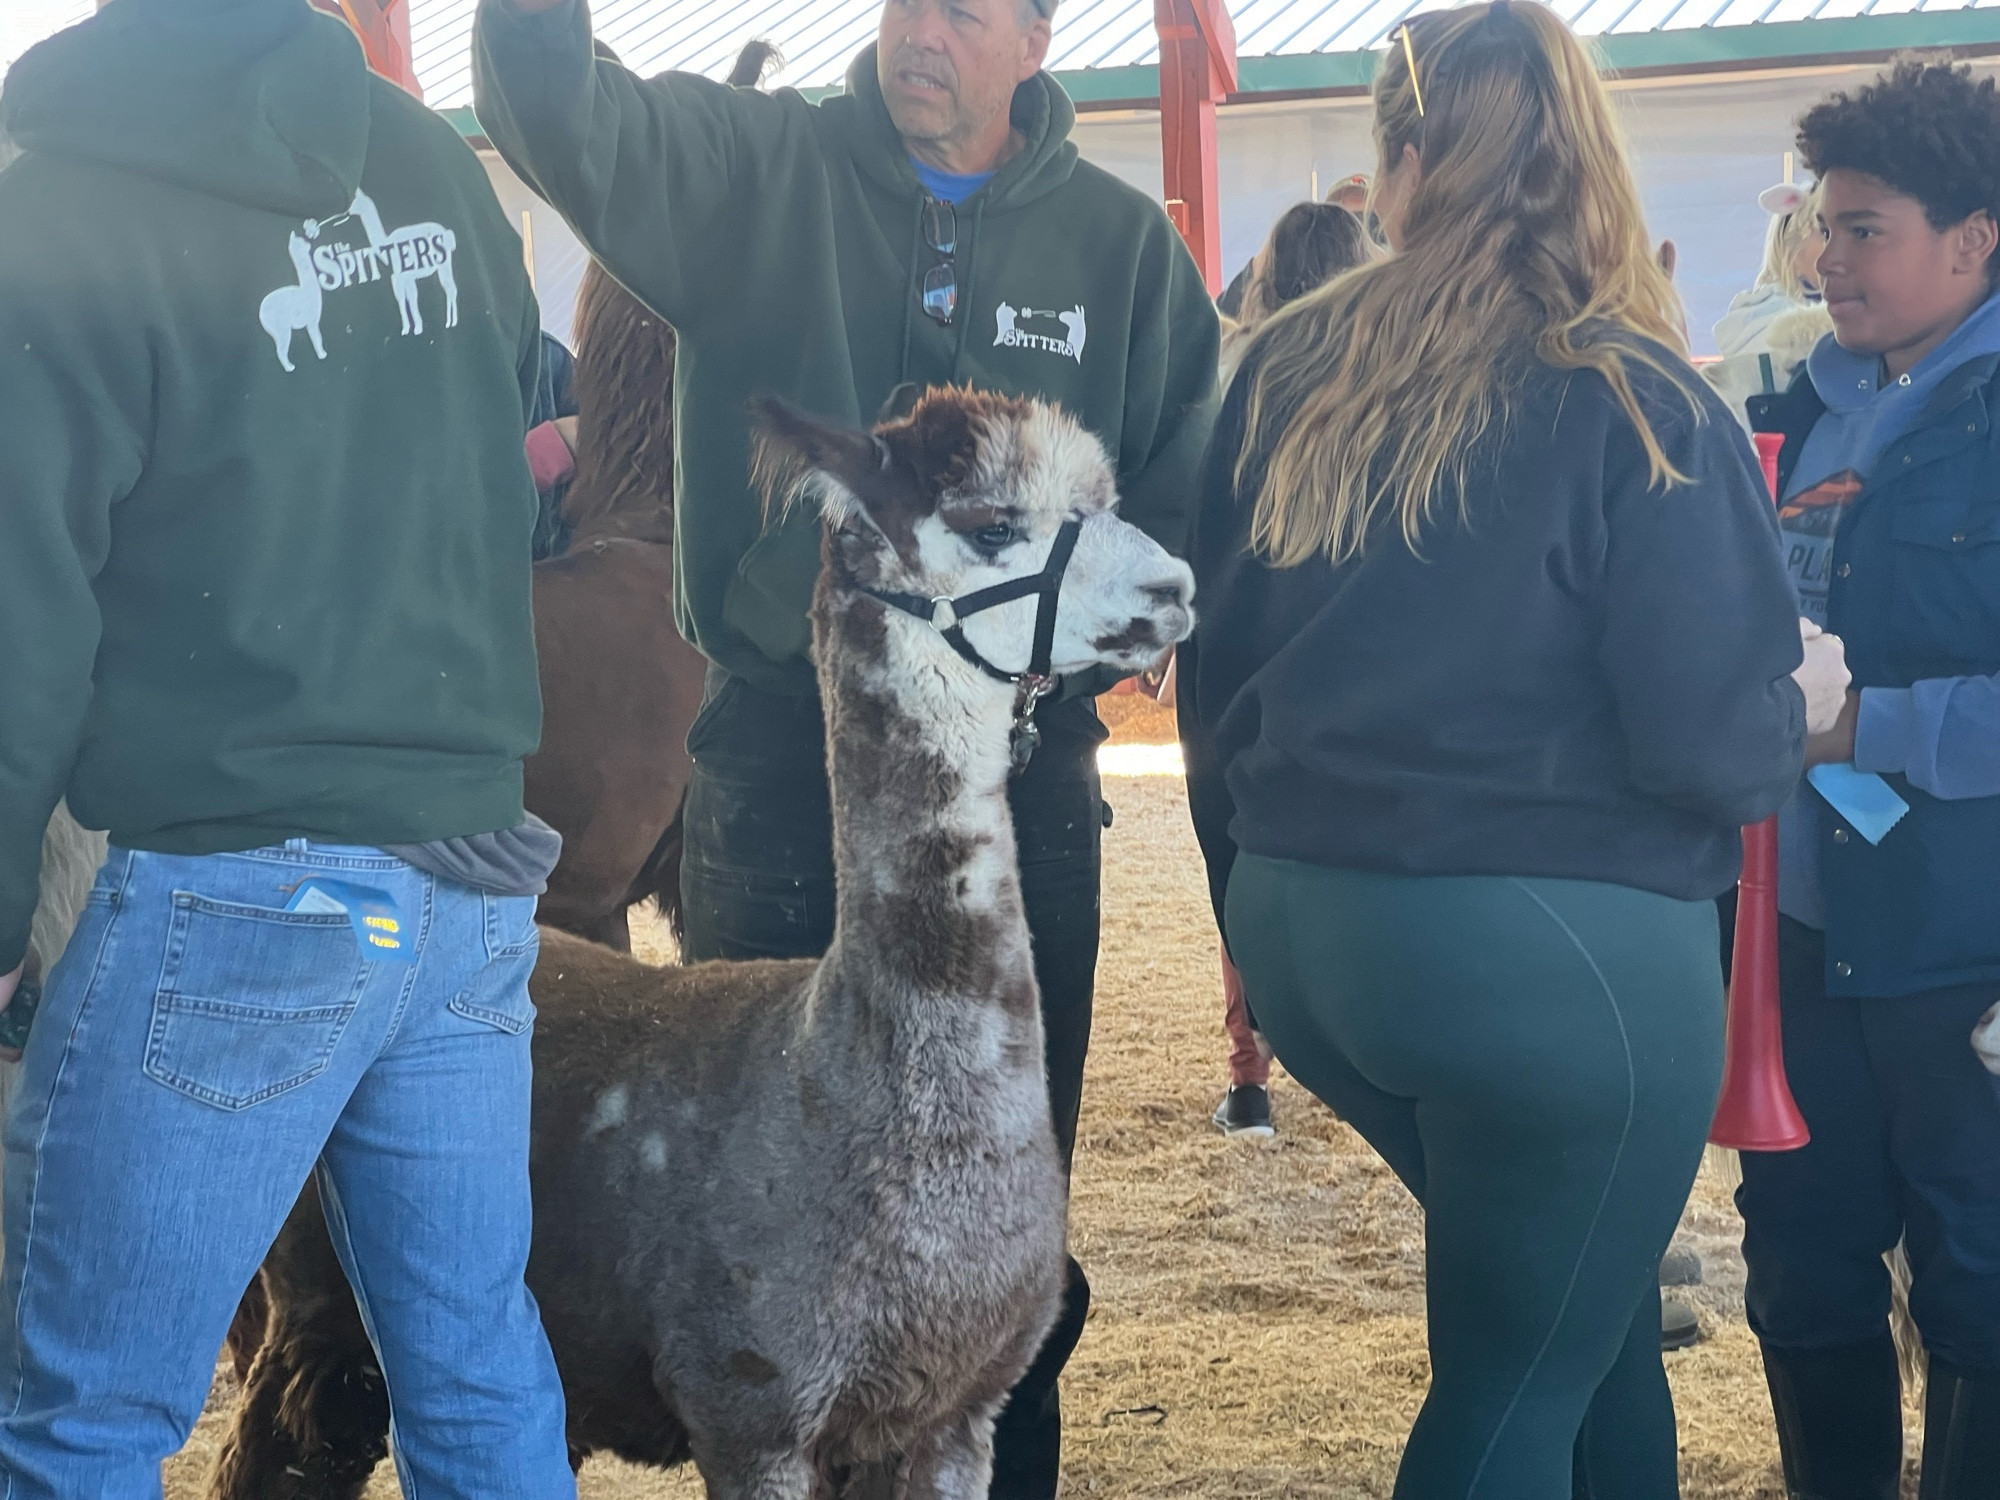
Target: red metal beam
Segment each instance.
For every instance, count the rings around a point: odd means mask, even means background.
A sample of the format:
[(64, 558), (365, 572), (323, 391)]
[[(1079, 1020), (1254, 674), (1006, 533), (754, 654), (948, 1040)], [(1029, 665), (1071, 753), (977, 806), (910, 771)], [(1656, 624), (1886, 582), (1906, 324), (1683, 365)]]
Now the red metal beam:
[(1220, 293), (1223, 285), (1216, 136), (1216, 105), (1238, 89), (1234, 28), (1223, 0), (1155, 0), (1155, 16), (1160, 45), (1161, 119), (1164, 187), (1168, 211), (1194, 256), (1212, 295)]
[(422, 89), (411, 62), (410, 25), (407, 0), (310, 0), (315, 7), (344, 19), (359, 37), (372, 70), (393, 81), (421, 100)]

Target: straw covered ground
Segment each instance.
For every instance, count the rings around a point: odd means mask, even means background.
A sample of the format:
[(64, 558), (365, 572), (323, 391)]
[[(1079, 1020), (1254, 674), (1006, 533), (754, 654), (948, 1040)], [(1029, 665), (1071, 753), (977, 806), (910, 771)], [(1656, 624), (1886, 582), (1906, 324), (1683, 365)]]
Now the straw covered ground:
[[(1227, 1497), (1387, 1497), (1401, 1442), (1426, 1389), (1420, 1211), (1362, 1141), (1286, 1078), (1273, 1089), (1281, 1135), (1264, 1146), (1225, 1142), (1208, 1125), (1225, 1074), (1215, 940), (1180, 781), (1166, 776), (1107, 779), (1116, 820), (1106, 842), (1104, 949), (1074, 1191), (1074, 1245), (1096, 1288), (1092, 1319), (1064, 1386), (1069, 1423), (1066, 1494), (1168, 1500), (1223, 1500)], [(1753, 1343), (1742, 1322), (1738, 1223), (1725, 1191), (1705, 1170), (1681, 1234), (1705, 1258), (1708, 1284), (1693, 1291), (1707, 1337), (1695, 1349), (1667, 1357), (1680, 1412), (1685, 1492), (1691, 1500), (1777, 1500), (1782, 1494), (1766, 1397)], [(691, 1472), (668, 1477), (594, 1461), (581, 1477), (584, 1500), (693, 1500), (701, 1491)], [(199, 1496), (231, 1390), (226, 1375), (188, 1450), (168, 1464), (168, 1500)], [(1170, 740), (1171, 718), (1134, 697), (1105, 702), (1121, 741)], [(386, 1465), (369, 1497), (396, 1494)]]

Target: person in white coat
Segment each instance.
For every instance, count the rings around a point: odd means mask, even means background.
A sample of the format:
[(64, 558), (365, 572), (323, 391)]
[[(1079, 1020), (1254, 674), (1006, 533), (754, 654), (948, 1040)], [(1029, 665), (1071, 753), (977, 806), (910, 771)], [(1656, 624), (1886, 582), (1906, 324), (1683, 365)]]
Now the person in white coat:
[(1815, 275), (1822, 242), (1817, 221), (1819, 187), (1787, 183), (1765, 190), (1757, 200), (1770, 216), (1763, 267), (1753, 288), (1737, 295), (1713, 331), (1722, 360), (1704, 367), (1704, 373), (1747, 429), (1746, 401), (1753, 396), (1785, 391), (1812, 349), (1832, 329)]

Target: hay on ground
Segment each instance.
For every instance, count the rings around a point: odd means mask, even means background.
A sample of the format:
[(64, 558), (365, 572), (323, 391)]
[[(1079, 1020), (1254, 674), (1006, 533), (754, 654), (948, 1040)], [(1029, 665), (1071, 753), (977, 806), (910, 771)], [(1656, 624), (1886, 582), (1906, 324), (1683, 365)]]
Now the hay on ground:
[[(1215, 937), (1180, 782), (1160, 777), (1107, 780), (1117, 819), (1106, 840), (1104, 948), (1074, 1190), (1074, 1244), (1095, 1285), (1093, 1315), (1063, 1390), (1068, 1429), (1066, 1494), (1121, 1500), (1226, 1500), (1230, 1497), (1388, 1497), (1402, 1440), (1426, 1389), (1420, 1211), (1361, 1139), (1282, 1075), (1273, 1087), (1280, 1137), (1264, 1146), (1222, 1140), (1207, 1123), (1226, 1078)], [(1739, 1224), (1726, 1192), (1703, 1172), (1681, 1232), (1705, 1259), (1707, 1284), (1692, 1291), (1708, 1337), (1693, 1350), (1667, 1357), (1679, 1408), (1687, 1500), (1782, 1500), (1771, 1419), (1754, 1343), (1742, 1320)], [(597, 1460), (582, 1475), (583, 1500), (694, 1500), (702, 1492), (691, 1470), (667, 1477)], [(168, 1463), (168, 1500), (196, 1500), (220, 1430), (214, 1405), (185, 1453)], [(1172, 715), (1135, 698), (1105, 700), (1124, 737), (1170, 738)], [(386, 1466), (369, 1489), (371, 1500), (396, 1494)], [(647, 932), (653, 956), (664, 957), (660, 932)], [(232, 1397), (224, 1377), (216, 1402)]]

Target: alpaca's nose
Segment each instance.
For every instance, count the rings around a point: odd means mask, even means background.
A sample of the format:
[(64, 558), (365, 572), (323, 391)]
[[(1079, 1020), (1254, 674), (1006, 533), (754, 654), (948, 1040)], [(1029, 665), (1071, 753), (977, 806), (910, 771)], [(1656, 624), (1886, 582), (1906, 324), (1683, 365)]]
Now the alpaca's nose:
[(1174, 571), (1142, 587), (1142, 591), (1150, 602), (1158, 607), (1188, 609), (1191, 605), (1195, 587), (1191, 570), (1184, 564), (1177, 561), (1173, 565)]

